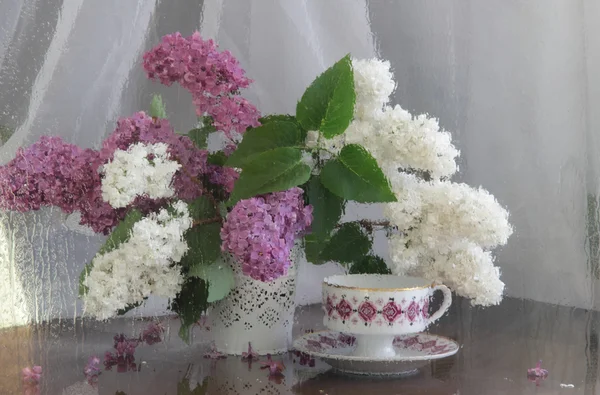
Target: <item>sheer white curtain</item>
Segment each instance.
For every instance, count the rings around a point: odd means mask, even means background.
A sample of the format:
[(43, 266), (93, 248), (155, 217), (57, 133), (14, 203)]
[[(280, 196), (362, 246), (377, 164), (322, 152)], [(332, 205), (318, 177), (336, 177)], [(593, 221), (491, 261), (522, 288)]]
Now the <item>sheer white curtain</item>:
[(398, 83), (396, 98), (407, 109), (439, 115), (442, 125), (453, 133), (462, 154), (461, 172), (458, 178), (472, 185), (484, 185), (510, 210), (515, 232), (508, 244), (497, 253), (508, 295), (553, 303), (589, 308), (597, 305), (595, 272), (598, 266), (597, 238), (598, 208), (600, 158), (600, 27), (596, 22), (600, 14), (600, 4), (593, 0), (503, 1), (373, 1), (369, 3), (371, 25), (382, 55), (392, 61)]
[[(597, 216), (599, 154), (600, 58), (599, 4), (593, 0), (547, 0), (543, 2), (453, 0), (442, 2), (431, 0), (386, 1), (348, 0), (160, 0), (14, 0), (0, 2), (0, 122), (4, 144), (0, 149), (0, 164), (9, 160), (19, 145), (29, 144), (44, 134), (58, 135), (83, 146), (94, 146), (113, 128), (115, 119), (146, 107), (152, 92), (159, 91), (165, 96), (170, 116), (179, 130), (192, 126), (194, 115), (187, 92), (146, 81), (140, 66), (141, 54), (163, 35), (178, 30), (187, 35), (197, 29), (236, 55), (255, 82), (247, 95), (264, 113), (292, 111), (305, 86), (328, 65), (350, 51), (357, 58), (378, 55), (391, 60), (398, 83), (395, 100), (407, 109), (439, 115), (441, 124), (453, 133), (462, 154), (460, 180), (489, 189), (510, 209), (516, 230), (508, 245), (497, 254), (509, 295), (590, 308), (596, 303), (592, 273), (598, 268)], [(0, 307), (0, 325), (76, 315), (76, 277), (84, 263), (90, 260), (102, 240), (67, 226), (64, 215), (54, 209), (32, 214), (3, 214), (0, 223), (0, 297), (11, 302)], [(338, 269), (333, 265), (317, 267), (302, 266), (298, 297), (301, 302), (319, 301), (321, 277)], [(379, 211), (365, 212), (363, 207), (351, 207), (347, 216), (376, 216)], [(159, 312), (164, 305), (155, 303), (145, 313)], [(377, 240), (377, 248), (385, 255), (385, 240)], [(6, 142), (6, 131), (15, 131)]]

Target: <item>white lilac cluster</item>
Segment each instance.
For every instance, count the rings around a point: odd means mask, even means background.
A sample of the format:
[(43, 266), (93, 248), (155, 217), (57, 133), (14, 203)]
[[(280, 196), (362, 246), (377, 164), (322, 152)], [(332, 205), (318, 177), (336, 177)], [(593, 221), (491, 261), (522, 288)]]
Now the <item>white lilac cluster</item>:
[(474, 304), (488, 305), (500, 303), (505, 285), (500, 281), (498, 268), (494, 267), (491, 253), (487, 250), (506, 243), (513, 230), (508, 221), (508, 213), (489, 192), (481, 188), (475, 189), (465, 184), (438, 181), (426, 182), (418, 180), (414, 175), (400, 174), (392, 184), (398, 198), (398, 202), (384, 205), (385, 216), (401, 230), (389, 237), (390, 257), (394, 265), (391, 270), (396, 273), (408, 273), (444, 283), (463, 296), (471, 298)]
[(393, 75), (390, 69), (390, 62), (377, 59), (365, 59), (363, 60), (353, 59), (352, 64), (354, 75), (354, 81), (356, 96), (355, 113), (355, 117), (359, 119), (366, 119), (376, 117), (382, 110), (383, 106), (387, 104), (390, 96), (393, 92), (395, 88), (395, 83), (393, 79)]
[(356, 95), (355, 118), (342, 137), (318, 140), (321, 147), (336, 153), (346, 144), (360, 144), (372, 154), (390, 181), (399, 202), (385, 204), (385, 215), (398, 231), (389, 237), (390, 254), (393, 264), (391, 268), (394, 273), (417, 275), (444, 283), (461, 295), (472, 299), (472, 303), (482, 305), (498, 304), (502, 297), (504, 285), (500, 280), (499, 268), (495, 267), (490, 249), (506, 243), (512, 232), (507, 212), (490, 193), (481, 188), (476, 189), (446, 180), (458, 170), (455, 160), (459, 153), (452, 143), (450, 133), (441, 130), (437, 120), (424, 115), (414, 116), (399, 106), (391, 107), (387, 104), (395, 85), (387, 62), (374, 59), (353, 61)]
[(189, 248), (182, 235), (193, 225), (186, 203), (179, 201), (172, 206), (172, 213), (163, 208), (157, 213), (152, 213), (134, 224), (130, 237), (127, 241), (115, 249), (102, 255), (97, 255), (92, 262), (92, 268), (83, 282), (88, 290), (84, 297), (85, 313), (100, 319), (105, 319), (115, 316), (117, 311), (129, 305), (140, 303), (151, 294), (172, 298), (180, 291), (183, 278), (179, 266), (174, 264), (180, 261)]
[(440, 254), (418, 266), (412, 273), (425, 278), (445, 284), (458, 294), (471, 298), (472, 305), (481, 305), (485, 306), (497, 304), (501, 302), (505, 284), (500, 279), (500, 269), (494, 265), (494, 259), (492, 253), (483, 249), (479, 246), (472, 243), (466, 243), (445, 254)]
[[(440, 129), (437, 119), (428, 117), (424, 114), (415, 116), (397, 105), (392, 107), (387, 104), (395, 86), (389, 62), (376, 59), (352, 60), (356, 98), (354, 118), (345, 133), (334, 138), (317, 140), (319, 147), (336, 154), (347, 144), (359, 144), (366, 148), (375, 158), (384, 172), (389, 177), (393, 177), (398, 169), (426, 172), (432, 179), (448, 178), (458, 170), (455, 160), (459, 153), (452, 143), (450, 133)], [(310, 135), (307, 143), (313, 145), (317, 144), (314, 136)]]
[(117, 208), (125, 207), (133, 202), (137, 196), (146, 196), (152, 199), (168, 198), (175, 194), (171, 184), (174, 175), (181, 166), (177, 161), (169, 159), (168, 145), (164, 143), (149, 144), (137, 143), (132, 145), (126, 150), (115, 150), (113, 160), (103, 166), (102, 195), (103, 200), (109, 203), (112, 207)]

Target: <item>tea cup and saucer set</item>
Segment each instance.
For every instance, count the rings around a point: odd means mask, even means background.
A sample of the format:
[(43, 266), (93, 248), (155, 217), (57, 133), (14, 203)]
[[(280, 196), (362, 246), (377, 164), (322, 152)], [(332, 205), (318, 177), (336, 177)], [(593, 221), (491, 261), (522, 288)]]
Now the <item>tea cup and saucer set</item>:
[[(387, 275), (354, 274), (350, 275), (337, 275), (326, 278), (323, 283), (323, 295), (324, 325), (328, 330), (318, 332), (308, 333), (294, 341), (294, 349), (298, 351), (323, 360), (338, 372), (363, 375), (394, 376), (413, 375), (420, 368), (435, 360), (452, 356), (458, 352), (459, 346), (457, 342), (445, 337), (424, 332), (426, 328), (441, 317), (448, 309), (452, 302), (451, 292), (446, 286), (433, 284), (422, 278)], [(442, 304), (437, 311), (430, 315), (430, 299), (436, 291), (442, 291), (444, 298)]]

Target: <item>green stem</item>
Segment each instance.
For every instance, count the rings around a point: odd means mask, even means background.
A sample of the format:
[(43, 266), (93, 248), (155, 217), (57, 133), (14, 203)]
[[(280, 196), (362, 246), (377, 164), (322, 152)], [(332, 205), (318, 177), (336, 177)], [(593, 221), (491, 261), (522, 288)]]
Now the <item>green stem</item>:
[[(350, 221), (358, 224), (366, 229), (368, 230), (366, 231), (372, 232), (374, 227), (390, 228), (393, 225), (388, 221), (380, 221), (362, 220), (358, 220), (356, 221)], [(344, 224), (339, 224), (335, 227), (340, 227)]]
[(218, 215), (214, 217), (206, 219), (198, 220), (193, 222), (193, 226), (197, 226), (212, 223), (222, 222), (222, 217)]

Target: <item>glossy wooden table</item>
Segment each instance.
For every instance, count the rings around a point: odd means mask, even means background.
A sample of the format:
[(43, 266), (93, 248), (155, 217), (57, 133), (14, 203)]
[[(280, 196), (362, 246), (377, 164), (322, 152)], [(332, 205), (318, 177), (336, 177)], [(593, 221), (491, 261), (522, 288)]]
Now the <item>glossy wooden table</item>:
[[(383, 394), (477, 395), (488, 394), (600, 394), (598, 383), (598, 333), (600, 320), (597, 312), (548, 305), (534, 302), (508, 299), (501, 306), (485, 309), (471, 308), (466, 301), (457, 300), (450, 311), (431, 331), (456, 339), (463, 345), (458, 355), (431, 364), (414, 377), (399, 379), (382, 379), (341, 376), (329, 371), (327, 365), (318, 361), (315, 367), (301, 366), (292, 353), (281, 356), (286, 366), (285, 378), (278, 380), (269, 380), (267, 371), (260, 369), (260, 363), (249, 364), (235, 357), (214, 361), (202, 357), (207, 348), (208, 333), (195, 328), (195, 340), (189, 346), (177, 339), (177, 320), (166, 318), (168, 331), (164, 342), (151, 346), (140, 346), (136, 352), (136, 361), (141, 370), (120, 373), (115, 370), (101, 373), (97, 388), (89, 387), (82, 372), (89, 355), (102, 355), (111, 349), (113, 333), (122, 332), (130, 336), (140, 332), (146, 323), (140, 320), (124, 319), (105, 324), (64, 321), (38, 327), (13, 329), (0, 331), (0, 395), (21, 394), (19, 370), (24, 366), (38, 364), (44, 367), (44, 378), (40, 389), (42, 394), (75, 395), (98, 394), (122, 395), (151, 394), (340, 394), (344, 395)], [(319, 305), (298, 310), (294, 332), (298, 335), (309, 329), (320, 330), (322, 315)], [(549, 370), (549, 377), (537, 384), (527, 379), (527, 369), (534, 366), (538, 359), (543, 359), (543, 367)], [(195, 393), (182, 391), (182, 383), (193, 387), (198, 383), (204, 383), (203, 389), (197, 388)]]

